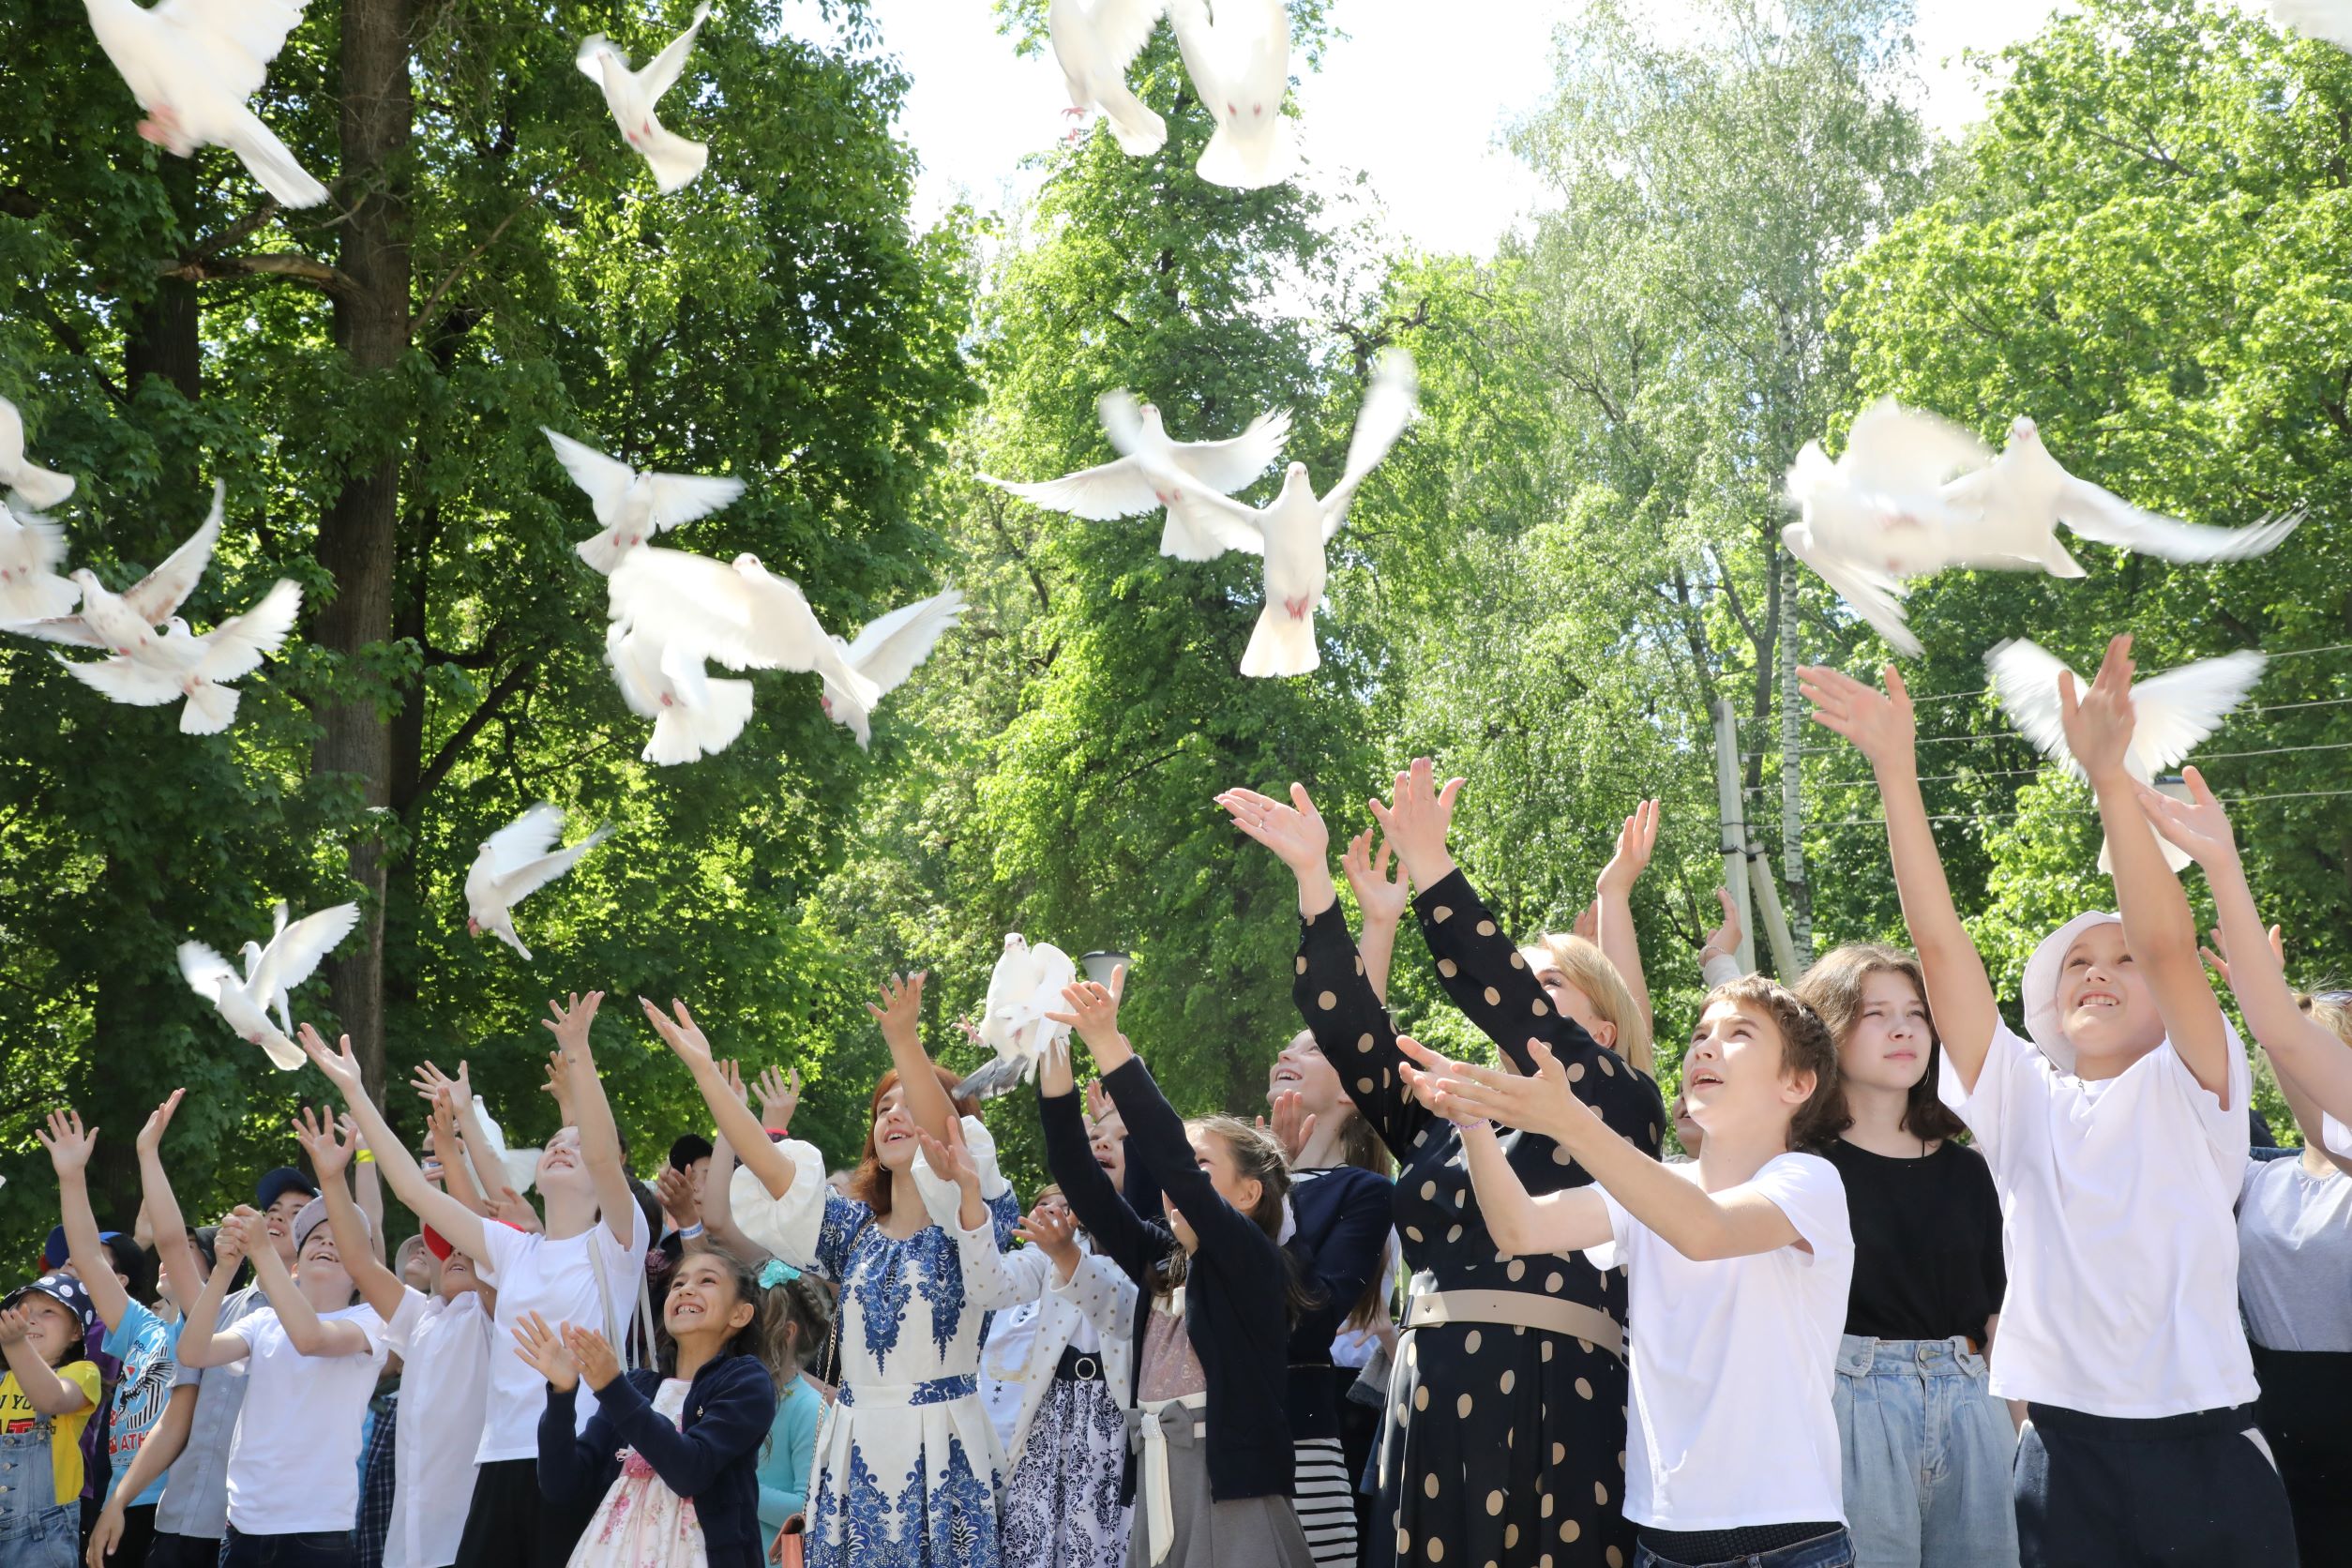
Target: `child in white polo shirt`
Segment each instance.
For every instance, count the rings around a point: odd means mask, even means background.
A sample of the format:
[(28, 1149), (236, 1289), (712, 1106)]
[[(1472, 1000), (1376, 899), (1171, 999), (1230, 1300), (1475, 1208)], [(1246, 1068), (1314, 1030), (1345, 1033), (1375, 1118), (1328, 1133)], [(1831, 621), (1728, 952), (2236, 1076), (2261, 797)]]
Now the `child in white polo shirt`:
[[(1816, 1152), (1847, 1123), (1834, 1045), (1823, 1021), (1789, 990), (1756, 975), (1714, 988), (1682, 1061), (1683, 1099), (1705, 1133), (1696, 1161), (1666, 1167), (1613, 1131), (1572, 1092), (1570, 1069), (1535, 1043), (1536, 1077), (1452, 1063), (1402, 1037), (1398, 1048), (1423, 1065), (1406, 1078), (1433, 1109), (1460, 1123), (1479, 1209), (1500, 1249), (1516, 1256), (1581, 1249), (1596, 1267), (1627, 1271), (1631, 1399), (1624, 1515), (1638, 1528), (1636, 1568), (1696, 1568), (1736, 1561), (1747, 1568), (1847, 1568), (1856, 1560), (1843, 1509), (1840, 1442), (1832, 1394), (1854, 1257), (1845, 1191), (1838, 1170)], [(1506, 1160), (1488, 1117), (1552, 1138), (1592, 1175), (1592, 1184), (1531, 1197)]]
[(2002, 1022), (1987, 973), (1954, 910), (1917, 782), (1910, 700), (1891, 666), (1885, 694), (1825, 668), (1802, 671), (1817, 720), (1850, 740), (1871, 760), (1886, 809), (1895, 878), (1944, 1049), (1940, 1095), (1968, 1123), (2001, 1192), (2008, 1277), (1992, 1354), (1991, 1392), (2029, 1405), (2013, 1483), (2024, 1568), (2194, 1562), (2204, 1568), (2297, 1560), (2285, 1493), (2254, 1419), (2256, 1386), (2237, 1303), (2238, 1245), (2232, 1213), (2248, 1156), (2250, 1069), (2203, 973), (2187, 901), (2164, 859), (2123, 763), (2132, 735), (2130, 638), (2118, 637), (2088, 690), (2061, 676), (2060, 707), (2070, 753), (2091, 782), (2108, 843), (2119, 913), (2080, 913), (2043, 940), (2028, 964), (2021, 991), (2029, 1043)]

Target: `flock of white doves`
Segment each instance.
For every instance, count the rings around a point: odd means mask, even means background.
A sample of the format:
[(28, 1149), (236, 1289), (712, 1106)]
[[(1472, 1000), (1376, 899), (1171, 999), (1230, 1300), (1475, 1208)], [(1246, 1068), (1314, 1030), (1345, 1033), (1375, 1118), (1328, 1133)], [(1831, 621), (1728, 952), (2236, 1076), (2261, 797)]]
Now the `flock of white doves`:
[[(752, 711), (751, 682), (709, 678), (707, 666), (818, 672), (823, 711), (867, 745), (872, 707), (922, 663), (964, 609), (956, 588), (889, 612), (846, 641), (824, 631), (798, 586), (746, 553), (730, 562), (649, 545), (650, 536), (717, 511), (742, 495), (744, 480), (642, 472), (562, 433), (545, 430), (559, 460), (591, 501), (598, 528), (576, 551), (609, 581), (608, 658), (627, 705), (655, 724), (642, 756), (657, 765), (688, 762), (731, 745)], [(1789, 473), (1788, 500), (1803, 513), (1784, 539), (1899, 651), (1918, 654), (1899, 601), (1907, 581), (1952, 566), (2084, 574), (2054, 536), (2061, 520), (2084, 536), (2171, 559), (2209, 561), (2261, 554), (2294, 528), (2292, 517), (2230, 534), (2146, 513), (2063, 471), (2022, 417), (1999, 459), (1960, 429), (1884, 401), (1863, 412), (1836, 463), (1809, 443)], [(1244, 676), (1297, 676), (1319, 666), (1314, 618), (1326, 583), (1326, 546), (1344, 525), (1354, 492), (1417, 415), (1417, 380), (1409, 355), (1390, 349), (1377, 360), (1340, 477), (1319, 497), (1298, 461), (1264, 508), (1231, 500), (1278, 458), (1291, 426), (1288, 412), (1266, 412), (1226, 441), (1173, 441), (1155, 408), (1119, 389), (1101, 395), (1097, 412), (1116, 460), (1040, 485), (988, 480), (1042, 507), (1100, 521), (1164, 511), (1161, 553), (1197, 563), (1233, 550), (1263, 558), (1264, 605), (1239, 668)], [(76, 481), (30, 462), (16, 407), (0, 401), (0, 629), (108, 655), (60, 663), (111, 701), (144, 706), (181, 701), (184, 732), (218, 733), (234, 721), (240, 679), (280, 648), (300, 612), (300, 585), (281, 579), (253, 607), (197, 635), (177, 613), (208, 566), (223, 523), (223, 485), (199, 530), (139, 582), (116, 594), (86, 567), (63, 575), (65, 534), (42, 514), (70, 498)], [(1099, 110), (1124, 153), (1144, 156), (1165, 145), (1168, 128), (1126, 83), (1131, 66), (1166, 11), (1193, 88), (1216, 125), (1195, 167), (1202, 180), (1249, 189), (1287, 180), (1298, 159), (1292, 121), (1282, 113), (1291, 49), (1286, 0), (1048, 0), (1048, 38), (1068, 86), (1074, 140)], [(247, 104), (303, 13), (304, 0), (85, 0), (95, 36), (145, 113), (137, 133), (179, 157), (209, 144), (232, 150), (278, 204), (309, 207), (329, 195)], [(271, 942), (242, 945), (243, 973), (204, 943), (184, 942), (178, 957), (188, 982), (280, 1068), (298, 1067), (288, 997), (357, 923), (355, 903), (290, 921), (281, 902)], [(661, 126), (654, 106), (679, 79), (711, 7), (701, 4), (686, 30), (639, 70), (601, 34), (583, 40), (575, 57), (665, 194), (700, 175), (710, 152)], [(510, 911), (609, 836), (609, 826), (561, 849), (565, 812), (541, 803), (482, 843), (466, 881), (469, 934), (494, 933), (528, 960)], [(2182, 668), (2140, 684), (2133, 763), (2147, 777), (2178, 762), (2254, 684), (2263, 656), (2249, 652)], [(1987, 656), (2002, 701), (2039, 746), (2060, 756), (2055, 657), (2022, 641)], [(2271, 0), (2281, 19), (2352, 48), (2352, 2)], [(1067, 967), (1056, 948), (1029, 950), (1014, 938), (993, 988), (1045, 994), (1032, 966)], [(1034, 1019), (1018, 1047), (992, 1037), (1001, 1054), (1035, 1059)]]

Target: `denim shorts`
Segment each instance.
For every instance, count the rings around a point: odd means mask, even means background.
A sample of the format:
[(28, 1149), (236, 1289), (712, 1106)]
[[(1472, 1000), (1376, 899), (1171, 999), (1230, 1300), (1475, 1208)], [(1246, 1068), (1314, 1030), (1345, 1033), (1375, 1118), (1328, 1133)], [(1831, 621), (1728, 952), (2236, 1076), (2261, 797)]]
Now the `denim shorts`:
[(1728, 1563), (1690, 1564), (1661, 1557), (1645, 1545), (1637, 1546), (1633, 1568), (1850, 1568), (1859, 1562), (1848, 1530), (1840, 1529), (1832, 1533), (1769, 1551), (1728, 1560)]
[(2011, 1484), (2017, 1440), (2006, 1406), (1988, 1392), (1986, 1361), (1963, 1340), (1897, 1341), (1844, 1335), (1838, 1356), (1833, 1398), (1840, 1435), (1844, 1500), (1859, 1568), (2017, 1568), (2019, 1559)]

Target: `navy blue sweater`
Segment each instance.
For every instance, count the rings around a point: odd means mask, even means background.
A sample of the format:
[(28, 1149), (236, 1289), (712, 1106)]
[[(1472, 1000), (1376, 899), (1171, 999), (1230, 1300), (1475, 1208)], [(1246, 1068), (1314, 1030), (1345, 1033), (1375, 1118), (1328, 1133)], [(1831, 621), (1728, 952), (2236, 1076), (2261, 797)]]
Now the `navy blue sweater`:
[[(1206, 1383), (1207, 1467), (1213, 1499), (1222, 1501), (1292, 1492), (1294, 1452), (1286, 1407), (1289, 1274), (1281, 1250), (1253, 1219), (1232, 1208), (1215, 1192), (1189, 1143), (1182, 1118), (1168, 1106), (1138, 1056), (1101, 1078), (1126, 1123), (1129, 1170), (1140, 1163), (1196, 1229), (1199, 1244), (1187, 1266), (1184, 1324)], [(1140, 1293), (1134, 1330), (1135, 1373), (1138, 1378), (1153, 1304), (1152, 1269), (1176, 1248), (1173, 1233), (1163, 1221), (1140, 1217), (1092, 1157), (1077, 1093), (1043, 1096), (1040, 1110), (1048, 1168), (1098, 1251), (1136, 1280)], [(1133, 1496), (1134, 1473), (1130, 1463), (1126, 1493)]]
[(601, 1500), (620, 1472), (620, 1450), (634, 1449), (672, 1491), (694, 1501), (711, 1568), (760, 1568), (767, 1557), (758, 1515), (758, 1459), (772, 1425), (776, 1402), (772, 1377), (755, 1357), (735, 1353), (706, 1363), (691, 1382), (680, 1425), (675, 1427), (649, 1403), (663, 1380), (656, 1370), (634, 1370), (612, 1380), (596, 1394), (598, 1410), (576, 1437), (575, 1391), (550, 1390), (538, 1428), (540, 1489), (552, 1503), (585, 1514)]
[(1391, 1223), (1395, 1186), (1390, 1179), (1361, 1168), (1343, 1165), (1292, 1184), (1291, 1203), (1297, 1229), (1289, 1248), (1315, 1302), (1293, 1324), (1288, 1349), (1290, 1376), (1288, 1406), (1294, 1440), (1340, 1438), (1337, 1380), (1316, 1369), (1329, 1366), (1334, 1338), (1368, 1284), (1379, 1275)]

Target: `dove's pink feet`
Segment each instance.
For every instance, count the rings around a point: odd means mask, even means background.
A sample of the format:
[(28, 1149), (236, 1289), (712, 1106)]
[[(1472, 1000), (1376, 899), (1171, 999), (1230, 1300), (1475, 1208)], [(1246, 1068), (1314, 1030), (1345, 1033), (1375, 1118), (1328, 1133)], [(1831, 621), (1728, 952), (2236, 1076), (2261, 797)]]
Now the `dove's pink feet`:
[(833, 706), (828, 696), (821, 695), (820, 700), (821, 710), (829, 719), (833, 715)]
[(180, 125), (176, 113), (168, 106), (159, 105), (151, 110), (148, 116), (138, 123), (136, 129), (142, 138), (160, 146), (171, 148), (180, 138)]
[(1304, 598), (1293, 598), (1283, 601), (1286, 611), (1293, 620), (1304, 620), (1307, 615), (1311, 608), (1311, 601)]

